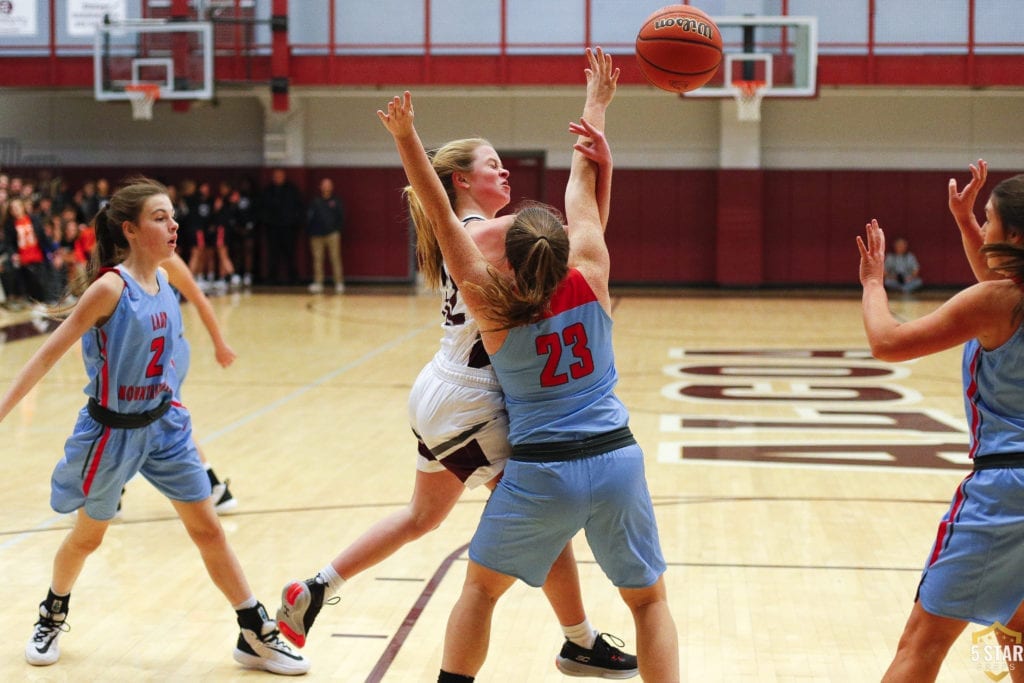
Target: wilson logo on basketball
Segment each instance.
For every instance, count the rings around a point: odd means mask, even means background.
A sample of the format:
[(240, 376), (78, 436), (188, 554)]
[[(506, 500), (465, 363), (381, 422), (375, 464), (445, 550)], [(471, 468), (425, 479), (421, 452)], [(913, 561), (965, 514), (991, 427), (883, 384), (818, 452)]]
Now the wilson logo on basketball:
[(714, 28), (705, 22), (695, 20), (691, 18), (681, 17), (669, 17), (667, 18), (660, 18), (655, 20), (653, 26), (656, 31), (667, 28), (678, 26), (685, 32), (694, 33), (709, 39), (713, 39), (714, 33)]

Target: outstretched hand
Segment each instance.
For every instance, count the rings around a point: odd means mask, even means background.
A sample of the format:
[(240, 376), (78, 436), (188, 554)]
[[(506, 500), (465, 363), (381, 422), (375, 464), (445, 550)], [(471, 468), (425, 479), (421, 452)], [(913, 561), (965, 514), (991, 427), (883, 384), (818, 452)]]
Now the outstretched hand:
[(587, 100), (607, 106), (612, 100), (615, 93), (620, 72), (618, 68), (613, 67), (611, 55), (606, 54), (601, 47), (586, 48), (586, 55), (590, 66), (585, 69), (587, 84)]
[(605, 134), (590, 124), (585, 118), (581, 118), (579, 123), (569, 122), (569, 132), (576, 135), (580, 136), (580, 140), (574, 145), (574, 149), (581, 153), (586, 158), (592, 161), (600, 167), (605, 167), (613, 162), (611, 152)]
[(969, 165), (972, 178), (964, 187), (962, 191), (958, 191), (956, 178), (949, 179), (949, 209), (961, 227), (969, 225), (974, 217), (974, 207), (977, 197), (987, 178), (987, 163), (982, 159), (978, 159), (977, 166), (973, 164)]
[(387, 130), (397, 139), (411, 134), (414, 130), (413, 124), (414, 116), (411, 93), (406, 90), (402, 96), (395, 96), (387, 105), (387, 113), (381, 110), (377, 110), (377, 115)]
[(883, 232), (876, 219), (872, 219), (866, 226), (866, 235), (864, 239), (858, 235), (856, 239), (860, 255), (860, 266), (859, 275), (862, 286), (866, 286), (870, 281), (876, 281), (884, 285), (885, 240)]

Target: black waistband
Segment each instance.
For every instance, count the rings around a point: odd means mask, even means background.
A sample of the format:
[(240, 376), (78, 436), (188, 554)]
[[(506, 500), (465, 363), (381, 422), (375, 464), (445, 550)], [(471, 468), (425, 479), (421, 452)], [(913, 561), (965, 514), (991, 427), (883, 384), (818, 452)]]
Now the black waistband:
[(588, 457), (605, 453), (635, 444), (636, 441), (628, 426), (583, 439), (570, 441), (520, 444), (512, 447), (511, 459), (526, 462), (554, 462)]
[(139, 413), (121, 413), (110, 410), (102, 406), (94, 399), (90, 397), (87, 407), (88, 413), (94, 420), (107, 427), (118, 429), (136, 429), (145, 427), (153, 423), (167, 413), (171, 405), (170, 400), (165, 401), (153, 409)]
[(973, 458), (973, 468), (975, 471), (991, 469), (1024, 468), (1024, 453), (1000, 453)]

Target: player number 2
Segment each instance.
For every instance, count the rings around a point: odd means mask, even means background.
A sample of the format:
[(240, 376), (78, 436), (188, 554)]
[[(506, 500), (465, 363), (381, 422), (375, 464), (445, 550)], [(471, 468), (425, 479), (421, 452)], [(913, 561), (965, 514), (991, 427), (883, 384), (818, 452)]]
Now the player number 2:
[[(547, 355), (547, 360), (540, 376), (541, 386), (548, 387), (561, 385), (568, 382), (570, 376), (575, 380), (592, 373), (594, 369), (593, 359), (587, 344), (588, 340), (584, 326), (580, 323), (574, 323), (562, 331), (561, 336), (557, 333), (550, 333), (536, 337), (536, 348), (538, 355)], [(557, 372), (563, 349), (567, 349), (575, 359), (569, 364), (568, 373)]]
[(161, 362), (165, 347), (165, 337), (161, 336), (159, 337), (154, 337), (151, 342), (150, 348), (152, 355), (146, 371), (146, 377), (160, 377), (163, 373), (163, 367)]

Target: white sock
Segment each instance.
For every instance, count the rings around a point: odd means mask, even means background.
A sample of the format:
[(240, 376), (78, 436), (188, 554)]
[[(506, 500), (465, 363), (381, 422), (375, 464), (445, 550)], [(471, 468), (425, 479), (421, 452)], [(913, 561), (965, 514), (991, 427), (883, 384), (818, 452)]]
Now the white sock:
[(346, 581), (336, 572), (331, 564), (327, 564), (317, 575), (319, 582), (325, 585), (325, 598), (333, 597), (339, 591)]
[(236, 605), (233, 605), (233, 609), (236, 611), (253, 608), (259, 604), (255, 596), (250, 596), (249, 598), (242, 602)]
[(579, 624), (572, 626), (562, 626), (563, 633), (567, 639), (585, 649), (592, 649), (596, 641), (598, 633), (590, 624), (589, 619), (586, 619)]

